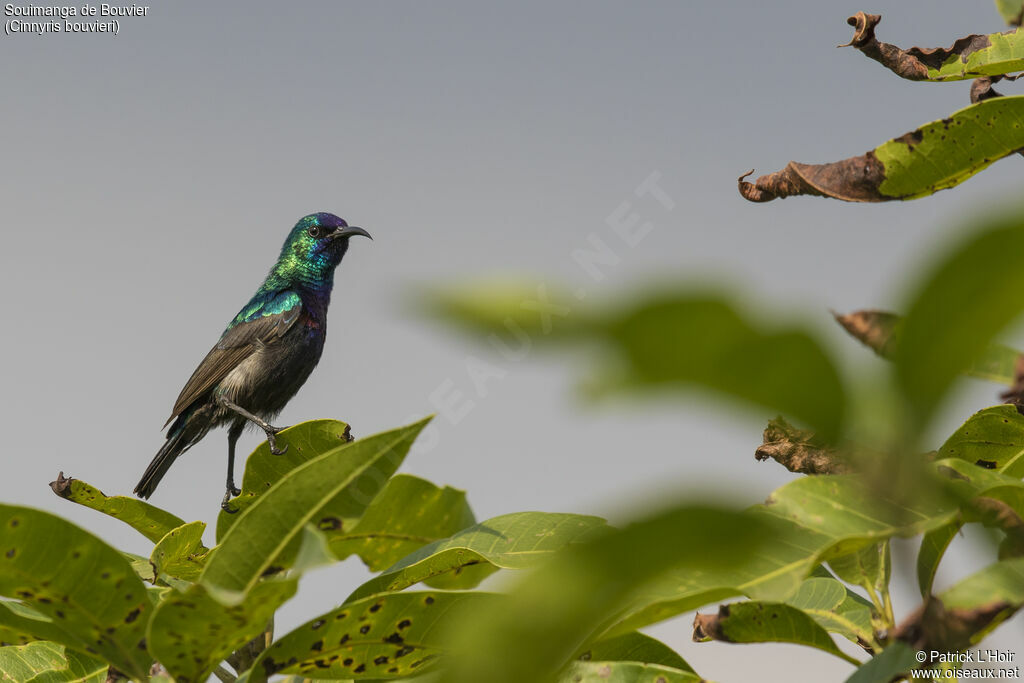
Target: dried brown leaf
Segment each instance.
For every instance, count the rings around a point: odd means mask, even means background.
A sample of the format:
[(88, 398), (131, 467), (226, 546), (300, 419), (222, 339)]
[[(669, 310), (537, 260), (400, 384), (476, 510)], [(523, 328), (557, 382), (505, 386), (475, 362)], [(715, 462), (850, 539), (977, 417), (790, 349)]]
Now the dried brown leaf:
[(812, 431), (799, 429), (791, 425), (780, 416), (768, 423), (763, 435), (763, 444), (756, 449), (755, 457), (759, 462), (771, 458), (792, 472), (811, 475), (820, 474), (839, 474), (853, 471), (842, 455), (837, 451), (819, 442)]
[(929, 80), (929, 69), (937, 71), (953, 57), (959, 58), (964, 64), (971, 54), (992, 45), (989, 35), (973, 34), (957, 39), (950, 48), (925, 48), (913, 47), (905, 50), (893, 45), (879, 41), (875, 38), (875, 28), (881, 20), (881, 15), (860, 12), (848, 18), (847, 23), (856, 29), (852, 41), (843, 46), (852, 46), (900, 76), (910, 80)]
[(897, 328), (901, 318), (894, 313), (878, 310), (861, 310), (844, 315), (833, 313), (835, 319), (850, 335), (870, 348), (879, 356), (885, 358), (891, 358), (895, 349)]
[(863, 155), (825, 164), (807, 164), (791, 161), (782, 171), (760, 176), (752, 183), (745, 180), (754, 170), (744, 174), (738, 178), (739, 193), (749, 201), (760, 203), (796, 195), (805, 195), (829, 197), (854, 202), (878, 202), (892, 199), (881, 194), (877, 188), (885, 179), (884, 168), (872, 150)]

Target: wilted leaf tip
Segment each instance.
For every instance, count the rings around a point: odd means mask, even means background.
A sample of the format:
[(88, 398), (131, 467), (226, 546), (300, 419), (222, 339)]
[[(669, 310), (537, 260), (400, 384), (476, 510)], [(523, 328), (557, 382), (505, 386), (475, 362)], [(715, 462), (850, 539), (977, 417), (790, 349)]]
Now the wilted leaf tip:
[(792, 161), (780, 171), (758, 177), (753, 183), (744, 180), (753, 172), (745, 174), (738, 179), (739, 194), (749, 201), (760, 203), (796, 195), (822, 196), (853, 202), (878, 202), (890, 199), (879, 191), (879, 187), (886, 178), (884, 167), (872, 150), (863, 155), (825, 164), (805, 164)]
[(71, 492), (71, 483), (74, 479), (70, 477), (64, 477), (63, 471), (60, 471), (56, 480), (49, 483), (49, 485), (55, 494), (65, 499), (69, 497)]
[(910, 80), (928, 80), (930, 70), (937, 71), (953, 57), (957, 58), (965, 64), (972, 53), (991, 46), (991, 40), (988, 35), (972, 34), (956, 40), (950, 48), (924, 48), (914, 47), (904, 50), (876, 39), (874, 31), (881, 19), (880, 15), (869, 14), (859, 12), (847, 20), (848, 24), (855, 27), (854, 37), (848, 45), (854, 47), (900, 76)]
[(892, 638), (906, 643), (918, 651), (956, 651), (969, 647), (973, 635), (998, 618), (1005, 617), (1007, 611), (1016, 611), (1014, 607), (1005, 601), (999, 601), (971, 608), (946, 608), (941, 600), (932, 596), (892, 632)]
[(694, 619), (692, 637), (693, 642), (705, 642), (709, 640), (716, 640), (726, 642), (732, 642), (723, 632), (722, 625), (722, 621), (730, 616), (729, 605), (720, 605), (719, 610), (717, 614), (703, 614), (697, 613)]

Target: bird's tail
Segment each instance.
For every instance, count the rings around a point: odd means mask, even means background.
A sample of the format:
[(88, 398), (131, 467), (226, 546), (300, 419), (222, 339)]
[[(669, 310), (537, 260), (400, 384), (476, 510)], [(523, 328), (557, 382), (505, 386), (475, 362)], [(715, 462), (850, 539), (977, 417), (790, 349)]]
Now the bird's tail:
[(133, 492), (141, 498), (148, 499), (152, 494), (176, 458), (188, 449), (195, 441), (193, 430), (186, 428), (187, 415), (182, 415), (177, 418), (168, 433), (167, 439), (148, 466)]

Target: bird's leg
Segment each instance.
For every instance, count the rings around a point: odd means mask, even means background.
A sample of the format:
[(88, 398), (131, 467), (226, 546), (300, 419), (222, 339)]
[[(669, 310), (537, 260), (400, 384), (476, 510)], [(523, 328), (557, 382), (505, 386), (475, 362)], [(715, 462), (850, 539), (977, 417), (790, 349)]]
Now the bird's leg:
[(262, 429), (265, 433), (271, 452), (276, 455), (281, 455), (287, 452), (288, 447), (286, 444), (284, 448), (279, 450), (276, 443), (276, 434), (284, 428), (274, 427), (259, 417), (239, 406), (223, 395), (216, 398), (221, 405), (255, 424)]
[(237, 512), (237, 508), (232, 508), (229, 504), (230, 497), (237, 496), (242, 492), (235, 485), (233, 476), (236, 444), (244, 429), (245, 421), (241, 419), (235, 421), (229, 429), (228, 438), (228, 459), (226, 485), (226, 491), (220, 507), (225, 511), (231, 513)]

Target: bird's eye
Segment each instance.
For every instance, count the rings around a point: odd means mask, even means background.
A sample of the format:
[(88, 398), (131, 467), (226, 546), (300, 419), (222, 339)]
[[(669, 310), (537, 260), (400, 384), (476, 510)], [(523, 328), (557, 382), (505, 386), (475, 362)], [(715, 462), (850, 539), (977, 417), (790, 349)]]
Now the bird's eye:
[(312, 237), (316, 239), (320, 238), (323, 234), (323, 228), (318, 225), (313, 225), (308, 228), (308, 234)]

